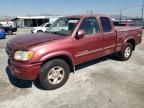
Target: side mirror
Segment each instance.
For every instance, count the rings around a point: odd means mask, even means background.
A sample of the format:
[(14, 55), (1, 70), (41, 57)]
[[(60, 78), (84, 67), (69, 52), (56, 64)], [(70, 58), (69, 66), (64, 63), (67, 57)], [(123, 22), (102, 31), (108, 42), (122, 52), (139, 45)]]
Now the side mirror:
[(80, 39), (84, 37), (85, 35), (85, 31), (81, 29), (82, 30), (78, 30), (76, 37), (76, 39)]

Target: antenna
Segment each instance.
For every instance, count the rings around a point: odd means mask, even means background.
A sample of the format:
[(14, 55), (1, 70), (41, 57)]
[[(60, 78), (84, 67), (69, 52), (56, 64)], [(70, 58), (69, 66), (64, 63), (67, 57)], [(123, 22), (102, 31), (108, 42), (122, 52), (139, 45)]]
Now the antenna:
[(141, 16), (141, 20), (143, 20), (144, 8), (144, 0), (142, 2), (142, 7)]
[(120, 10), (120, 24), (122, 20), (122, 10)]

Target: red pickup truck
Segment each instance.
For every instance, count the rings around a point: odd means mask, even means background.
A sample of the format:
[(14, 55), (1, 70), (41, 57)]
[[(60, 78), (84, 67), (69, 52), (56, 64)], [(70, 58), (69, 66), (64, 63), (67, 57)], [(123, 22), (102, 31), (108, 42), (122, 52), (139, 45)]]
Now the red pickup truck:
[(141, 44), (142, 33), (142, 29), (138, 27), (125, 27), (115, 28), (109, 16), (101, 15), (92, 16), (85, 15), (80, 16), (70, 16), (64, 17), (59, 19), (54, 23), (47, 29), (46, 33), (32, 34), (27, 35), (19, 36), (10, 40), (7, 44), (6, 51), (9, 57), (8, 63), (12, 74), (16, 77), (20, 79), (27, 80), (34, 80), (38, 79), (40, 83), (44, 89), (55, 89), (60, 87), (65, 84), (69, 77), (70, 73), (75, 71), (75, 66), (82, 63), (104, 56), (109, 55), (114, 53), (118, 55), (121, 60), (128, 60), (131, 56), (133, 50), (134, 52), (136, 45)]

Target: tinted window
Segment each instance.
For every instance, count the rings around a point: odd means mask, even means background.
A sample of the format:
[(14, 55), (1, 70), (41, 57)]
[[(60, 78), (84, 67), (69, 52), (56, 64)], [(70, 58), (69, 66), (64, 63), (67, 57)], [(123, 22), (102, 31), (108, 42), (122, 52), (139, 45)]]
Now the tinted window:
[(108, 32), (112, 31), (112, 28), (111, 23), (109, 19), (110, 18), (104, 17), (102, 17), (100, 18), (103, 29), (104, 32)]
[(47, 24), (46, 27), (48, 27), (52, 24)]
[(79, 29), (80, 29), (84, 30), (86, 34), (94, 34), (100, 32), (99, 26), (97, 22), (96, 18), (87, 18), (85, 19), (84, 19)]

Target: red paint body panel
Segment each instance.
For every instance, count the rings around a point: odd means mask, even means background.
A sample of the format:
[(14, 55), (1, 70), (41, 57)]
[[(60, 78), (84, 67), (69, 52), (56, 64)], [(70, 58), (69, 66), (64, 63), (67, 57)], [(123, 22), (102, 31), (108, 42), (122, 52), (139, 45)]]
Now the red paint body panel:
[[(103, 46), (103, 35), (99, 33), (97, 33), (97, 34), (89, 36), (85, 36), (87, 37), (81, 39), (79, 43), (79, 40), (75, 40), (74, 38), (73, 43), (73, 47), (75, 58), (75, 64), (79, 64), (93, 59), (93, 58), (97, 58), (102, 56), (103, 52), (102, 54)], [(93, 52), (84, 56), (77, 56), (80, 55), (83, 53), (87, 53), (89, 52)], [(99, 51), (96, 51), (97, 50)]]
[(19, 63), (15, 62), (9, 61), (9, 67), (11, 71), (12, 74), (16, 77), (20, 79), (27, 80), (31, 80), (36, 79), (40, 69), (40, 65), (43, 63), (28, 64)]
[[(12, 70), (13, 75), (17, 77), (18, 78), (25, 80), (35, 80), (40, 72), (40, 68), (43, 62), (54, 57), (65, 56), (69, 58), (74, 66), (78, 64), (86, 62), (97, 58), (117, 52), (121, 51), (123, 47), (123, 46), (129, 39), (133, 39), (135, 41), (136, 45), (140, 43), (141, 41), (142, 34), (142, 30), (141, 28), (133, 27), (115, 28), (111, 22), (112, 27), (112, 31), (107, 33), (103, 33), (102, 26), (100, 21), (100, 17), (104, 15), (92, 16), (85, 16), (81, 15), (83, 16), (67, 16), (70, 18), (80, 18), (80, 20), (76, 26), (73, 32), (70, 36), (61, 36), (53, 34), (44, 33), (40, 34), (32, 34), (24, 36), (19, 36), (11, 40), (7, 43), (7, 48), (6, 50), (9, 57), (10, 62), (9, 64)], [(97, 20), (100, 27), (100, 33), (97, 33), (90, 36), (85, 35), (84, 38), (80, 39), (76, 39), (75, 37), (82, 22), (84, 18), (88, 18), (89, 17), (95, 17)], [(25, 61), (17, 61), (14, 59), (14, 55), (17, 50), (29, 50), (34, 52), (33, 58), (31, 60)]]

